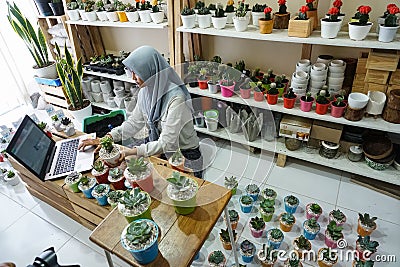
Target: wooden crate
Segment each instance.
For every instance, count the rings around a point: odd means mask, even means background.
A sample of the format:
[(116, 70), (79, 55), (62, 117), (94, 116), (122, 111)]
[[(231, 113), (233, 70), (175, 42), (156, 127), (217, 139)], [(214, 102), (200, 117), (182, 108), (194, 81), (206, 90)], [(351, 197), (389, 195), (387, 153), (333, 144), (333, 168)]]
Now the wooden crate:
[(367, 58), (358, 58), (356, 72), (356, 74), (365, 74), (367, 70), (366, 66), (367, 62)]
[(61, 108), (66, 109), (68, 108), (68, 104), (64, 95), (62, 86), (57, 86), (59, 87), (40, 84), (39, 86), (41, 90), (41, 92), (47, 102), (51, 104)]
[(395, 70), (397, 71), (392, 72), (390, 79), (389, 84), (394, 85), (400, 85), (400, 69)]
[(366, 94), (367, 93), (369, 92), (367, 91), (378, 91), (386, 93), (388, 86), (386, 85), (370, 83), (365, 83), (364, 89)]
[(354, 79), (353, 82), (353, 88), (354, 86), (357, 87), (364, 87), (365, 81), (365, 79), (366, 75), (361, 73), (360, 74), (356, 74)]
[(293, 19), (289, 20), (288, 32), (288, 36), (293, 37), (298, 37), (305, 38), (310, 36), (312, 32), (312, 27), (313, 27), (311, 19), (305, 20), (298, 20)]
[(387, 91), (386, 90), (386, 95), (389, 96), (390, 91), (395, 90), (400, 90), (400, 85), (389, 85)]
[(370, 52), (368, 58), (366, 66), (368, 70), (369, 69), (387, 71), (396, 71), (399, 61), (400, 56), (398, 54), (380, 53), (374, 52)]
[(387, 84), (387, 83), (390, 73), (389, 71), (383, 71), (379, 70), (367, 69), (367, 72), (365, 76), (365, 82), (368, 83), (383, 84), (381, 85)]
[(76, 214), (88, 221), (96, 225), (97, 226), (104, 218), (101, 217), (95, 214), (94, 214), (86, 209), (81, 207), (80, 206), (73, 203), (72, 204), (72, 205)]
[(354, 93), (359, 92), (357, 93), (362, 93), (366, 94), (365, 89), (365, 87), (353, 86), (351, 92)]

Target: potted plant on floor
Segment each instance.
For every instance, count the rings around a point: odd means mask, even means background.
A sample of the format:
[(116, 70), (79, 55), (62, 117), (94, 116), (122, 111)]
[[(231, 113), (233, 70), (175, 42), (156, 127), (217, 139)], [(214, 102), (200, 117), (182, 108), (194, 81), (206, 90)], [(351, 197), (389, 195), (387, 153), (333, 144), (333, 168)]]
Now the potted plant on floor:
[(288, 213), (292, 214), (295, 213), (297, 208), (299, 204), (299, 199), (293, 195), (289, 195), (284, 198), (285, 211)]
[(219, 251), (214, 251), (209, 254), (208, 259), (208, 264), (212, 267), (224, 267), (225, 265), (226, 259), (224, 255), (221, 251), (217, 250)]
[(342, 226), (338, 226), (335, 221), (331, 221), (327, 226), (327, 228), (325, 232), (325, 243), (328, 247), (332, 248), (336, 248), (338, 244), (336, 243), (345, 236), (342, 234), (343, 228)]
[(15, 3), (12, 4), (6, 1), (8, 10), (7, 18), (13, 29), (24, 42), (26, 46), (31, 54), (36, 64), (33, 67), (34, 75), (40, 77), (51, 79), (57, 79), (56, 63), (49, 60), (48, 49), (43, 32), (38, 26), (36, 32), (28, 19), (23, 15), (18, 7)]
[(316, 218), (312, 218), (303, 222), (303, 235), (309, 240), (314, 240), (320, 230), (320, 226), (316, 220), (314, 219)]
[(376, 252), (379, 245), (380, 244), (376, 241), (372, 241), (370, 238), (370, 236), (367, 236), (363, 237), (359, 235), (357, 241), (356, 240), (356, 245), (357, 257), (361, 260), (365, 260), (370, 258), (372, 254)]
[(376, 217), (369, 217), (371, 216), (367, 213), (364, 213), (364, 215), (360, 213), (359, 214), (358, 224), (357, 233), (360, 235), (364, 237), (365, 236), (371, 235), (374, 230), (375, 230), (377, 226), (375, 220), (378, 218)]
[(238, 184), (237, 177), (233, 176), (229, 177), (225, 177), (225, 179), (224, 183), (225, 187), (231, 190), (233, 196), (234, 195), (235, 195), (237, 190)]
[(151, 12), (152, 6), (149, 1), (141, 1), (139, 7), (138, 11), (140, 20), (143, 23), (149, 23), (152, 21), (151, 16)]
[(280, 227), (282, 231), (286, 232), (290, 232), (292, 228), (296, 221), (295, 216), (294, 218), (293, 214), (285, 212), (286, 213), (281, 213), (279, 216)]
[(183, 28), (190, 29), (194, 28), (195, 26), (195, 20), (196, 14), (195, 16), (195, 11), (187, 6), (185, 6), (183, 10), (181, 12), (181, 18), (183, 26)]
[(252, 197), (254, 201), (257, 201), (259, 193), (260, 193), (260, 188), (255, 184), (248, 184), (245, 189), (246, 193)]
[(152, 220), (151, 213), (150, 204), (151, 206), (151, 200), (150, 195), (146, 192), (140, 190), (140, 188), (136, 187), (131, 190), (127, 190), (123, 195), (118, 204), (118, 209), (120, 213), (124, 216), (129, 223), (136, 220), (141, 219), (147, 219)]
[(174, 204), (176, 213), (183, 215), (187, 215), (195, 211), (196, 203), (196, 196), (198, 189), (198, 184), (194, 179), (183, 176), (178, 172), (173, 172), (172, 177), (166, 179), (169, 183), (167, 189), (167, 193), (169, 198), (171, 198)]
[(219, 4), (216, 10), (215, 15), (211, 17), (213, 26), (216, 29), (221, 29), (225, 28), (227, 21), (227, 17), (223, 8), (222, 8)]
[[(221, 232), (219, 233), (220, 239), (224, 248), (224, 249), (228, 250), (232, 250), (232, 245), (228, 230), (229, 229), (221, 229)], [(237, 235), (236, 231), (234, 230), (232, 230), (234, 239), (234, 243), (236, 241)]]
[(239, 199), (241, 210), (244, 213), (250, 213), (252, 209), (254, 200), (253, 199), (251, 196), (247, 195), (242, 195)]
[(307, 219), (315, 218), (318, 221), (319, 218), (322, 213), (322, 209), (321, 206), (316, 203), (309, 203), (306, 207), (306, 215)]
[(310, 92), (307, 92), (306, 95), (301, 97), (300, 100), (300, 109), (304, 112), (309, 112), (311, 110), (313, 102), (314, 102), (314, 98), (312, 97)]
[(255, 245), (253, 243), (246, 239), (240, 245), (240, 253), (242, 257), (242, 261), (246, 263), (249, 263), (253, 261), (254, 256), (256, 249)]
[(101, 138), (100, 142), (101, 148), (99, 152), (99, 155), (101, 159), (111, 166), (115, 166), (117, 164), (121, 154), (118, 146), (114, 145), (113, 139), (109, 136), (105, 136)]
[(355, 16), (358, 18), (358, 21), (349, 22), (348, 24), (349, 28), (349, 35), (350, 39), (358, 41), (365, 39), (371, 28), (373, 24), (372, 22), (369, 22), (369, 14), (371, 11), (371, 7), (369, 6), (360, 6)]
[(159, 230), (157, 224), (150, 220), (145, 219), (141, 219), (133, 222), (128, 225), (122, 232), (121, 237), (121, 243), (123, 247), (131, 253), (131, 254), (139, 264), (146, 264), (150, 263), (156, 259), (158, 255), (158, 238)]
[(272, 83), (270, 84), (270, 88), (267, 92), (267, 102), (268, 104), (273, 105), (277, 104), (279, 94), (279, 90), (277, 88), (276, 83)]
[(163, 10), (160, 9), (159, 5), (155, 4), (153, 4), (150, 15), (152, 21), (156, 24), (162, 23), (164, 20), (164, 14)]
[(76, 193), (80, 192), (78, 185), (82, 176), (80, 173), (76, 172), (71, 172), (73, 173), (68, 174), (64, 181), (74, 193)]
[(335, 221), (337, 225), (342, 226), (346, 221), (346, 217), (343, 212), (342, 212), (338, 209), (336, 210), (334, 210), (329, 213), (329, 222), (331, 221)]
[(99, 184), (95, 186), (91, 193), (94, 198), (96, 198), (97, 201), (100, 206), (104, 206), (108, 204), (107, 197), (108, 197), (108, 193), (110, 190), (110, 186), (107, 184)]
[(340, 30), (342, 23), (342, 22), (338, 17), (340, 11), (337, 7), (333, 7), (329, 9), (329, 10), (326, 18), (322, 18), (321, 21), (321, 37), (324, 38), (336, 38), (338, 33)]
[(227, 3), (225, 10), (225, 14), (227, 17), (227, 24), (233, 24), (233, 17), (235, 16), (235, 12), (234, 1), (232, 0), (228, 0)]
[(370, 260), (366, 261), (364, 261), (360, 259), (355, 259), (353, 262), (353, 263), (352, 267), (372, 267), (374, 266), (374, 262)]
[(263, 267), (273, 267), (273, 266), (277, 259), (278, 255), (278, 251), (273, 251), (275, 250), (272, 246), (268, 246), (268, 248), (266, 244), (263, 244), (263, 247), (257, 253), (257, 257)]
[(19, 184), (19, 180), (14, 171), (10, 170), (9, 169), (4, 177), (4, 179), (7, 183), (8, 184), (12, 186), (15, 186)]
[(289, 88), (289, 92), (283, 95), (284, 103), (284, 108), (291, 109), (294, 107), (296, 101), (297, 95), (294, 93), (292, 88)]
[[(271, 14), (272, 10), (273, 9), (269, 7), (265, 7), (264, 11), (263, 9), (264, 15), (265, 16), (258, 19), (259, 30), (261, 34), (268, 34), (272, 33), (274, 23)], [(254, 16), (253, 19), (254, 21)]]
[(279, 249), (280, 246), (284, 238), (283, 232), (279, 229), (278, 228), (275, 228), (268, 230), (267, 233), (268, 246), (272, 246), (275, 249)]
[(338, 260), (338, 256), (336, 252), (333, 251), (329, 248), (320, 248), (318, 251), (318, 265), (321, 267), (331, 267), (336, 264)]
[(275, 200), (264, 199), (260, 204), (260, 214), (262, 218), (265, 222), (267, 222), (271, 221), (272, 218), (275, 210), (274, 206), (275, 202)]
[(264, 11), (267, 6), (266, 4), (259, 4), (257, 3), (253, 5), (252, 10), (252, 22), (254, 26), (259, 26), (259, 19), (264, 17), (265, 16)]
[(326, 90), (320, 90), (316, 97), (316, 113), (322, 115), (326, 114), (328, 110), (330, 104), (330, 100), (328, 99)]
[(347, 106), (348, 105), (344, 102), (342, 97), (337, 97), (335, 102), (334, 100), (331, 105), (331, 116), (338, 118), (342, 117), (344, 113)]
[(306, 12), (307, 16), (312, 22), (312, 29), (314, 30), (318, 28), (318, 15), (317, 8), (313, 5), (318, 4), (318, 3), (319, 2), (315, 3), (315, 0), (306, 0), (306, 6), (308, 7), (308, 11)]
[[(125, 180), (125, 176), (124, 178), (122, 170), (117, 167), (115, 168), (111, 168), (109, 171), (109, 175), (108, 180), (111, 184), (115, 190), (124, 190), (125, 188), (125, 184), (124, 186)], [(136, 185), (132, 187), (137, 187), (137, 185)]]
[(78, 3), (76, 2), (70, 2), (66, 4), (67, 8), (67, 13), (69, 20), (74, 21), (76, 21), (80, 19), (80, 17), (78, 9)]
[(86, 176), (82, 176), (78, 185), (79, 190), (83, 192), (85, 196), (86, 197), (90, 199), (93, 198), (92, 194), (91, 194), (93, 189), (96, 185), (96, 179), (91, 177)]
[(228, 210), (228, 213), (231, 226), (232, 230), (236, 230), (239, 220), (239, 215), (237, 211), (235, 210)]
[(233, 20), (234, 26), (236, 31), (241, 32), (246, 30), (248, 26), (249, 22), (249, 20), (247, 16), (247, 11), (243, 3), (239, 3), (239, 6), (236, 8), (235, 15), (233, 18)]
[(198, 12), (197, 16), (199, 27), (200, 28), (209, 28), (211, 25), (211, 14), (210, 10), (206, 7), (203, 7), (198, 10)]
[(302, 235), (293, 240), (293, 245), (294, 249), (297, 253), (298, 254), (300, 259), (304, 259), (304, 254), (310, 252), (312, 247), (311, 242)]
[(92, 174), (96, 179), (99, 184), (105, 184), (109, 183), (108, 181), (109, 169), (100, 159), (93, 164)]
[(313, 30), (313, 23), (311, 19), (306, 15), (309, 10), (308, 6), (302, 6), (299, 10), (299, 15), (293, 19), (289, 20), (288, 35), (290, 37), (295, 37), (306, 38), (310, 36)]
[(379, 35), (378, 40), (381, 42), (392, 42), (394, 39), (396, 35), (398, 28), (399, 28), (398, 21), (396, 14), (400, 13), (400, 9), (396, 6), (393, 6), (389, 8), (388, 13), (385, 19), (384, 24), (385, 25), (379, 25)]
[(153, 190), (154, 186), (153, 179), (151, 164), (147, 161), (145, 161), (143, 157), (138, 157), (140, 158), (133, 158), (129, 160), (128, 165), (124, 172), (124, 176), (129, 182), (132, 186), (133, 188), (136, 183), (143, 191), (145, 191), (149, 193)]
[(277, 195), (276, 191), (270, 188), (265, 188), (265, 189), (261, 191), (261, 199), (264, 200), (264, 199), (271, 200), (275, 200), (277, 196)]
[(120, 190), (116, 190), (114, 191), (110, 191), (107, 195), (107, 202), (112, 206), (110, 207), (115, 208), (118, 204), (120, 200), (123, 197), (124, 191)]
[(251, 233), (253, 237), (258, 238), (262, 236), (265, 227), (265, 223), (263, 219), (256, 216), (256, 217), (250, 219), (249, 225), (250, 227)]
[(276, 29), (288, 29), (288, 26), (290, 18), (290, 14), (291, 13), (287, 12), (286, 0), (278, 0), (279, 10), (279, 11), (274, 13), (274, 19), (273, 28)]

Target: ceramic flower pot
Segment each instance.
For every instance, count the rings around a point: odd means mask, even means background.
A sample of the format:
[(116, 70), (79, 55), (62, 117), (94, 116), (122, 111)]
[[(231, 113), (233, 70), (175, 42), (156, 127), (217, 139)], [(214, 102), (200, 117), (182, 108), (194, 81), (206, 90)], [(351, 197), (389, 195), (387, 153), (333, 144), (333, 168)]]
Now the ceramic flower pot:
[(211, 14), (206, 14), (208, 15), (197, 15), (199, 28), (205, 29), (203, 28), (209, 28), (211, 25)]
[(312, 218), (314, 218), (318, 221), (319, 218), (322, 213), (322, 208), (321, 211), (319, 214), (315, 214), (311, 211), (310, 206), (313, 204), (311, 203), (307, 205), (306, 208), (306, 217), (308, 220)]
[(109, 185), (104, 184), (102, 185), (106, 186), (106, 190), (103, 194), (99, 195), (97, 195), (95, 191), (97, 186), (92, 190), (92, 195), (97, 201), (100, 206), (104, 206), (108, 205), (107, 196), (107, 195), (110, 190), (110, 189)]
[(253, 228), (250, 226), (251, 233), (253, 237), (258, 238), (262, 237), (264, 231), (265, 225), (263, 229), (257, 230)]
[(151, 17), (150, 13), (151, 15), (151, 11), (150, 9), (148, 10), (138, 10), (140, 21), (143, 23), (150, 23), (152, 21)]
[(96, 14), (99, 20), (102, 21), (106, 21), (108, 20), (107, 16), (107, 12), (105, 11), (96, 11)]
[(284, 108), (291, 109), (294, 107), (296, 100), (296, 98), (286, 98), (285, 96), (283, 97), (284, 101)]
[(334, 106), (332, 102), (331, 107), (331, 116), (338, 118), (342, 117), (344, 113), (346, 108), (347, 108), (347, 104), (345, 104), (345, 105), (341, 107)]
[(316, 103), (316, 110), (315, 110), (317, 114), (321, 115), (325, 115), (327, 112), (330, 105), (330, 103), (326, 104), (319, 104), (317, 101)]
[(399, 27), (400, 26), (392, 27), (386, 27), (382, 25), (379, 25), (379, 35), (378, 40), (381, 42), (392, 42), (396, 36), (397, 31)]
[(312, 106), (313, 104), (314, 98), (311, 97), (311, 101), (305, 101), (305, 96), (302, 96), (300, 99), (300, 108), (303, 112), (307, 112), (311, 111)]
[(253, 203), (248, 205), (245, 205), (240, 201), (241, 197), (240, 197), (239, 201), (241, 209), (242, 212), (245, 213), (250, 213), (253, 207)]
[(183, 28), (190, 29), (194, 28), (195, 26), (195, 21), (196, 15), (194, 14), (192, 15), (181, 15), (182, 25), (183, 23)]
[(242, 32), (246, 30), (248, 26), (249, 22), (248, 18), (246, 17), (234, 17), (233, 20), (234, 26), (236, 31), (238, 32)]
[(274, 19), (273, 17), (274, 22), (273, 27), (275, 29), (288, 29), (289, 22), (290, 18), (290, 13), (282, 14), (280, 14), (276, 12), (275, 14), (274, 12)]
[[(87, 188), (83, 187), (81, 183), (78, 184), (78, 187), (80, 191), (82, 191), (86, 198), (91, 199), (93, 198), (92, 193), (93, 188), (96, 186), (96, 181), (94, 180), (94, 182), (91, 182), (91, 186), (90, 186)], [(93, 179), (95, 178), (91, 178)]]
[(221, 29), (225, 28), (225, 27), (227, 23), (227, 19), (226, 15), (225, 17), (214, 17), (214, 16), (211, 18), (213, 26), (216, 29)]
[(229, 86), (227, 86), (220, 84), (221, 91), (221, 95), (224, 97), (232, 97), (233, 95), (234, 90), (235, 86), (235, 82), (233, 85)]
[(253, 96), (255, 101), (260, 102), (264, 101), (265, 99), (264, 92), (256, 91), (254, 91)]
[(381, 115), (386, 102), (386, 94), (382, 92), (376, 91), (368, 91), (369, 101), (367, 105), (366, 112), (371, 115)]
[(273, 27), (273, 23), (274, 23), (272, 19), (270, 20), (260, 19), (258, 20), (259, 30), (261, 34), (268, 34), (272, 33)]
[(151, 20), (152, 18), (153, 23), (158, 24), (163, 22), (164, 20), (164, 14), (161, 10), (160, 12), (151, 12), (150, 14)]
[(82, 9), (78, 9), (79, 14), (82, 20), (87, 21), (87, 18), (85, 13), (87, 13)]
[(139, 19), (139, 15), (137, 11), (133, 12), (126, 12), (126, 15), (129, 22), (137, 22)]
[(341, 25), (341, 21), (333, 22), (329, 21), (326, 19), (321, 19), (321, 37), (324, 38), (330, 38), (328, 39), (336, 38), (339, 31), (340, 31)]
[(79, 11), (75, 9), (76, 10), (67, 10), (67, 14), (69, 18), (69, 20), (76, 21), (80, 19)]
[[(334, 240), (329, 236), (328, 231), (325, 231), (325, 245), (330, 248), (334, 249), (337, 248), (337, 241)], [(342, 237), (343, 239), (343, 234)]]
[(267, 102), (269, 105), (273, 105), (277, 104), (279, 94), (268, 94), (267, 92)]
[(240, 88), (240, 94), (243, 99), (249, 99), (251, 95), (251, 89), (244, 89)]
[(116, 12), (114, 11), (109, 11), (111, 12), (107, 12), (107, 14), (106, 14), (108, 19), (110, 22), (114, 22), (118, 21), (118, 16)]
[(358, 23), (356, 22), (350, 22), (348, 23), (349, 31), (349, 35), (350, 39), (357, 41), (360, 41), (365, 39), (368, 34), (370, 30), (373, 25), (373, 23), (369, 23), (366, 25), (358, 25)]
[(264, 12), (252, 12), (252, 25), (255, 26), (259, 26), (259, 20), (260, 18), (264, 18), (265, 16)]
[(309, 231), (304, 225), (305, 225), (306, 221), (303, 224), (303, 234), (306, 239), (310, 240), (314, 240), (318, 234), (319, 232), (319, 230), (316, 232)]
[(125, 11), (117, 11), (117, 14), (120, 22), (128, 22), (128, 19)]
[(107, 184), (109, 183), (108, 178), (109, 172), (109, 168), (107, 167), (106, 166), (103, 172), (98, 172), (94, 169), (92, 169), (92, 174), (96, 179), (99, 185), (100, 184)]
[(360, 220), (358, 220), (358, 224), (357, 231), (358, 234), (364, 237), (372, 234), (372, 233), (376, 228), (377, 227), (375, 223), (374, 227), (370, 228), (365, 226), (361, 224)]
[(204, 89), (208, 89), (208, 87), (207, 80), (198, 80), (198, 83), (199, 89), (206, 90)]

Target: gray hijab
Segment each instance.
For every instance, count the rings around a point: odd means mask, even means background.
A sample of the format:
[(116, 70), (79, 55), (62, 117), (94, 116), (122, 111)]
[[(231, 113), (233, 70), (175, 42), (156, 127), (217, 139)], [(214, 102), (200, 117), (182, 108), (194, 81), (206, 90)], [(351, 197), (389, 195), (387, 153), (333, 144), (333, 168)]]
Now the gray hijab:
[(139, 78), (145, 82), (146, 87), (141, 89), (138, 96), (138, 104), (142, 111), (148, 116), (149, 134), (149, 140), (154, 141), (158, 140), (160, 133), (157, 127), (157, 124), (161, 117), (165, 112), (169, 102), (173, 97), (182, 95), (186, 98), (186, 103), (192, 112), (193, 114), (193, 109), (190, 101), (190, 95), (186, 87), (178, 75), (159, 52), (150, 46), (141, 46), (133, 51), (122, 63), (129, 69), (136, 74)]

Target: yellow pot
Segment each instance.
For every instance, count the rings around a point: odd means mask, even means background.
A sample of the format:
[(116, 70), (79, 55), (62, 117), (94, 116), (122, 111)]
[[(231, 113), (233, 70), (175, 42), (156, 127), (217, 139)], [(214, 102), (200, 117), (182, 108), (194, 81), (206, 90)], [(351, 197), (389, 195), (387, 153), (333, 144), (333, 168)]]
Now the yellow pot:
[(271, 20), (259, 19), (258, 24), (259, 22), (260, 33), (263, 34), (268, 34), (272, 33), (274, 23), (272, 19)]
[(128, 22), (128, 19), (126, 15), (125, 11), (117, 11), (117, 14), (120, 22)]

